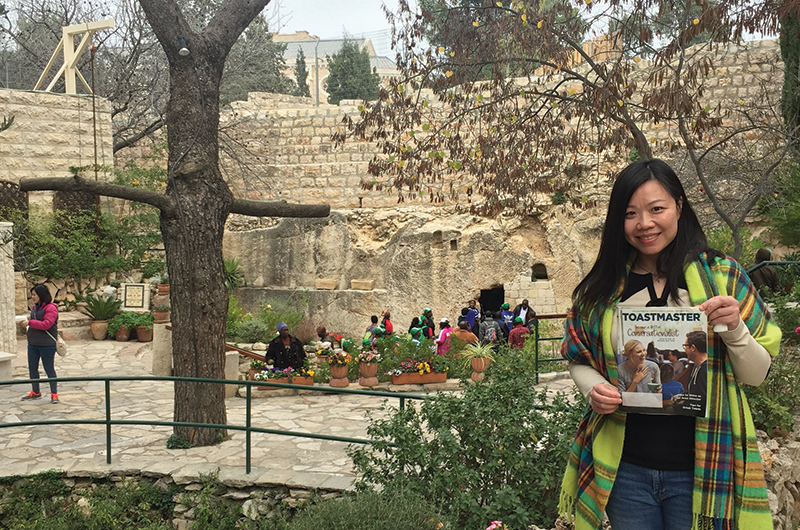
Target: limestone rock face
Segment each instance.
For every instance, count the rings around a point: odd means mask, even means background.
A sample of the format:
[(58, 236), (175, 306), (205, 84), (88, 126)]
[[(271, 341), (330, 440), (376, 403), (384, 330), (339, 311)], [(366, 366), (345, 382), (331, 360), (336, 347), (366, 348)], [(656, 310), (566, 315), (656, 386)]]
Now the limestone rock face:
[[(405, 208), (399, 209), (358, 209), (332, 212), (327, 219), (285, 219), (270, 228), (226, 232), (223, 253), (240, 259), (249, 286), (239, 290), (240, 304), (248, 310), (255, 310), (268, 299), (286, 297), (298, 289), (307, 289), (308, 315), (313, 325), (326, 325), (329, 330), (351, 336), (362, 336), (371, 315), (379, 315), (383, 309), (390, 309), (396, 331), (405, 330), (413, 317), (418, 316), (424, 307), (432, 307), (435, 321), (444, 316), (454, 323), (468, 299), (481, 297), (481, 290), (502, 289), (500, 296), (513, 307), (526, 297), (538, 313), (564, 313), (569, 306), (571, 291), (592, 265), (597, 251), (603, 220), (597, 211), (558, 210), (541, 219), (489, 219), (442, 208)], [(372, 282), (372, 290), (349, 290), (353, 280)], [(333, 290), (315, 288), (332, 279), (338, 282)], [(545, 278), (534, 277), (534, 265), (547, 272)]]

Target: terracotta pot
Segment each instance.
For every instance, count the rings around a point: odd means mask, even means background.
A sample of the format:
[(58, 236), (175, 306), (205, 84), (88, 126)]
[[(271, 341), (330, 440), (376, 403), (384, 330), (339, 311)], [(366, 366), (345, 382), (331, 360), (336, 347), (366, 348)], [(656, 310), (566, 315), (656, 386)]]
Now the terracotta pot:
[(90, 326), (91, 332), (94, 340), (103, 340), (107, 337), (108, 333), (108, 320), (97, 320), (95, 321), (91, 321)]
[(130, 337), (130, 330), (124, 325), (122, 325), (119, 330), (115, 333), (115, 340), (120, 341), (128, 341)]
[(170, 289), (169, 284), (163, 284), (159, 283), (157, 286), (157, 294), (162, 295), (168, 295), (170, 291)]
[(347, 372), (348, 368), (347, 365), (330, 365), (331, 380), (329, 381), (329, 385), (333, 387), (343, 388), (349, 386), (349, 381), (347, 377)]
[(362, 362), (358, 364), (361, 376), (359, 380), (359, 385), (367, 387), (372, 387), (378, 385), (379, 381), (377, 376), (378, 363), (366, 363)]
[(255, 368), (249, 368), (248, 377), (249, 380), (255, 380), (255, 375), (261, 371), (263, 371), (262, 370)]
[(393, 385), (411, 384), (444, 383), (447, 379), (447, 373), (440, 373), (432, 372), (426, 374), (412, 373), (408, 373), (397, 375), (391, 375), (391, 380)]
[(290, 380), (292, 384), (300, 385), (313, 386), (314, 382), (314, 378), (311, 376), (308, 376), (304, 377), (294, 377)]
[[(288, 384), (289, 382), (289, 378), (277, 378), (273, 379), (270, 379), (269, 382), (272, 383), (277, 383)], [(276, 387), (266, 386), (258, 386), (257, 388), (260, 390), (278, 390), (281, 388)]]
[(471, 375), (471, 379), (475, 381), (482, 380), (484, 377), (484, 373), (490, 362), (489, 358), (476, 357), (471, 359), (471, 363), (473, 371)]
[(153, 315), (155, 323), (165, 323), (169, 322), (170, 318), (170, 311), (153, 311)]
[(149, 331), (147, 330), (147, 326), (137, 326), (136, 329), (137, 338), (139, 342), (151, 342), (153, 339), (153, 330), (151, 325)]

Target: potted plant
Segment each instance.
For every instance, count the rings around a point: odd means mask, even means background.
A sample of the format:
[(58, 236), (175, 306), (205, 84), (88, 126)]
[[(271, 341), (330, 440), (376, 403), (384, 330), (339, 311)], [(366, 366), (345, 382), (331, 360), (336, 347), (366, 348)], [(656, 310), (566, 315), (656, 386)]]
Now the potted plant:
[(83, 299), (84, 305), (83, 310), (92, 320), (90, 327), (94, 340), (103, 340), (108, 335), (108, 320), (118, 312), (122, 302), (112, 297), (108, 297), (95, 295), (89, 295)]
[[(292, 371), (292, 368), (280, 369), (273, 367), (262, 371), (255, 374), (254, 379), (257, 381), (269, 381), (274, 383), (289, 384), (289, 378)], [(259, 386), (258, 390), (275, 390), (280, 388), (275, 387)]]
[(150, 342), (153, 338), (153, 330), (154, 318), (151, 313), (138, 314), (138, 316), (135, 328), (136, 328), (137, 338), (139, 342)]
[(264, 370), (267, 366), (265, 362), (258, 359), (253, 359), (250, 361), (249, 372), (249, 380), (255, 380), (255, 375), (260, 372)]
[(328, 362), (331, 375), (329, 385), (333, 387), (337, 387), (341, 388), (349, 386), (349, 381), (347, 377), (348, 364), (351, 362), (351, 356), (346, 351), (332, 352), (328, 358)]
[(162, 295), (169, 295), (170, 290), (169, 285), (169, 276), (165, 271), (160, 277), (159, 282), (157, 285), (157, 294)]
[(293, 371), (291, 379), (291, 383), (301, 385), (313, 386), (314, 382), (314, 377), (315, 371), (311, 369), (310, 362), (307, 357), (304, 361), (303, 367), (298, 370)]
[(434, 366), (441, 362), (438, 358), (436, 362), (425, 360), (419, 360), (408, 358), (402, 362), (398, 368), (389, 372), (390, 377), (393, 385), (412, 384), (439, 383), (446, 382), (447, 376), (446, 372), (438, 372), (434, 371)]
[(361, 377), (359, 379), (359, 383), (361, 386), (372, 387), (377, 385), (379, 381), (377, 377), (378, 365), (382, 360), (380, 354), (370, 350), (367, 350), (360, 353), (357, 358), (359, 363), (359, 369)]
[(165, 304), (158, 304), (153, 306), (153, 311), (154, 323), (166, 323), (170, 321), (170, 306)]
[(468, 346), (462, 350), (459, 354), (467, 364), (471, 364), (473, 371), (470, 378), (475, 381), (483, 379), (485, 371), (489, 364), (494, 358), (494, 351), (491, 344), (480, 345), (476, 343)]
[(127, 341), (130, 337), (130, 331), (135, 328), (138, 324), (139, 315), (130, 311), (124, 311), (117, 314), (108, 321), (108, 331), (109, 335), (114, 337), (117, 341)]

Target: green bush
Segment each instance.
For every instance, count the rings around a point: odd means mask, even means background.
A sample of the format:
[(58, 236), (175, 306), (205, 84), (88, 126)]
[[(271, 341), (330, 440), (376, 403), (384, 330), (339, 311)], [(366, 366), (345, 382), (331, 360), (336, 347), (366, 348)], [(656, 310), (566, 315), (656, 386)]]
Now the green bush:
[(408, 407), (403, 410), (392, 409), (388, 419), (373, 419), (368, 429), (370, 445), (349, 448), (348, 452), (360, 477), (357, 488), (361, 491), (377, 486), (390, 494), (405, 491), (415, 492), (435, 502), (455, 519), (456, 528), (472, 529), (485, 528), (489, 520), (500, 519), (511, 528), (525, 528), (534, 523), (546, 527), (552, 526), (556, 513), (560, 483), (573, 435), (584, 407), (581, 399), (573, 406), (563, 393), (549, 399), (545, 392), (535, 390), (531, 372), (520, 368), (518, 360), (510, 355), (499, 355), (487, 371), (487, 382), (468, 385), (462, 395), (438, 394), (418, 407)]
[(312, 503), (303, 508), (289, 526), (287, 530), (315, 530), (326, 529), (351, 530), (436, 530), (440, 523), (452, 528), (447, 522), (447, 517), (423, 496), (407, 491), (401, 491), (396, 494), (385, 494), (368, 491), (364, 491), (352, 496), (320, 502)]
[(239, 306), (239, 302), (237, 297), (233, 295), (228, 295), (228, 308), (226, 320), (226, 337), (231, 340), (235, 339), (239, 334), (239, 330), (242, 323), (248, 320), (252, 320), (252, 315), (249, 313), (245, 313), (243, 309)]
[(303, 320), (308, 303), (304, 292), (300, 292), (284, 300), (279, 300), (275, 299), (267, 300), (257, 318), (267, 324), (273, 335), (277, 333), (277, 325), (282, 322), (287, 324), (290, 331), (294, 333), (299, 323)]
[(109, 320), (108, 330), (109, 336), (113, 337), (120, 328), (124, 325), (129, 331), (134, 329), (138, 325), (141, 320), (141, 315), (138, 314), (131, 311), (124, 311), (117, 314)]
[[(746, 224), (740, 228), (740, 234), (742, 241), (742, 249), (737, 261), (746, 267), (754, 261), (756, 251), (760, 248), (770, 246), (759, 237), (754, 237), (749, 226)], [(731, 230), (727, 225), (723, 225), (707, 233), (709, 245), (713, 248), (719, 250), (727, 255), (732, 256), (734, 251), (734, 243)]]
[(261, 342), (269, 342), (275, 333), (273, 328), (272, 328), (262, 321), (257, 319), (243, 321), (239, 326), (237, 335), (240, 342), (250, 343)]

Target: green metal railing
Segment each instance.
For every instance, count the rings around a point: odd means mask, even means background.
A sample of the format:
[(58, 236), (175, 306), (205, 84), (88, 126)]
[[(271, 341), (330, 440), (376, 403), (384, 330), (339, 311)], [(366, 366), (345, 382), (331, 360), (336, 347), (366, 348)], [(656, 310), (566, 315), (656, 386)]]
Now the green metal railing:
[[(227, 429), (245, 432), (246, 460), (246, 474), (251, 472), (251, 433), (262, 433), (361, 444), (369, 444), (371, 440), (330, 435), (262, 428), (252, 426), (251, 404), (252, 396), (252, 386), (268, 386), (278, 388), (305, 390), (329, 393), (350, 394), (399, 399), (399, 407), (403, 411), (406, 399), (427, 400), (429, 396), (420, 394), (299, 385), (280, 383), (272, 383), (268, 381), (252, 381), (164, 376), (98, 376), (94, 377), (74, 377), (46, 378), (35, 380), (41, 384), (46, 384), (51, 381), (62, 382), (93, 382), (100, 381), (104, 382), (105, 402), (105, 419), (88, 419), (74, 420), (62, 419), (0, 423), (0, 428), (5, 428), (44, 425), (106, 425), (106, 463), (111, 465), (111, 426), (134, 425)], [(112, 381), (160, 381), (167, 382), (184, 381), (191, 382), (242, 385), (246, 387), (245, 425), (163, 421), (131, 420), (111, 419), (111, 398), (110, 389)], [(22, 384), (30, 384), (33, 380), (9, 380), (0, 382), (0, 386), (6, 386)]]
[(538, 385), (539, 381), (540, 363), (561, 362), (565, 362), (565, 359), (560, 357), (554, 358), (540, 358), (540, 342), (545, 341), (559, 341), (563, 340), (563, 336), (551, 337), (541, 337), (539, 331), (539, 322), (542, 320), (555, 319), (562, 320), (566, 319), (567, 314), (552, 314), (550, 315), (537, 315), (537, 320), (534, 327), (535, 353), (534, 363), (535, 373), (535, 383)]

